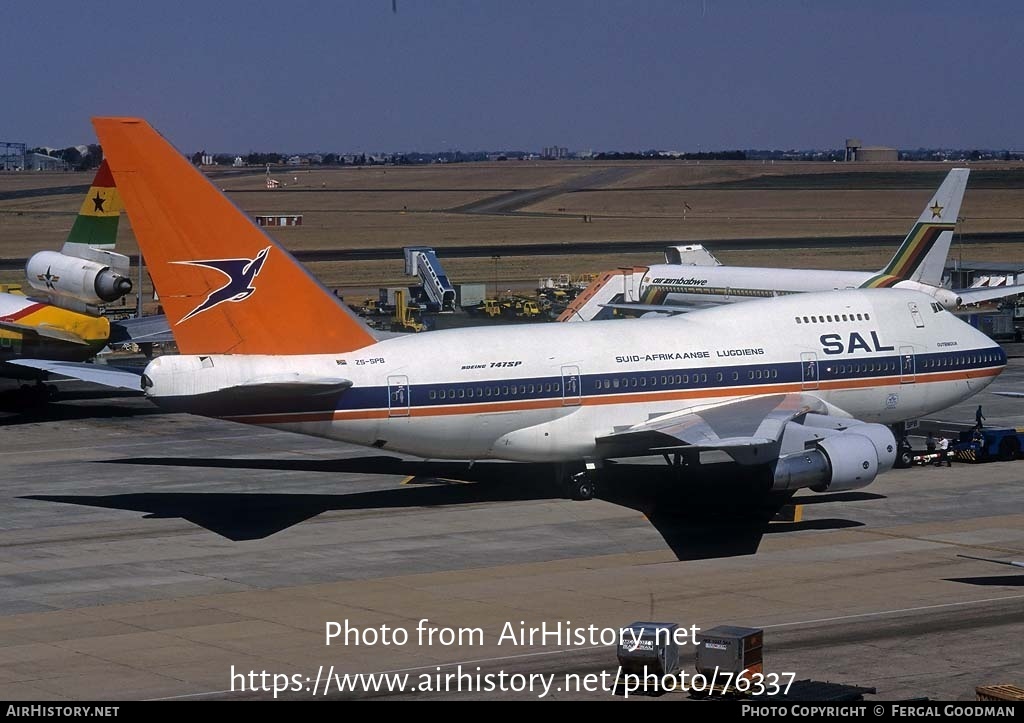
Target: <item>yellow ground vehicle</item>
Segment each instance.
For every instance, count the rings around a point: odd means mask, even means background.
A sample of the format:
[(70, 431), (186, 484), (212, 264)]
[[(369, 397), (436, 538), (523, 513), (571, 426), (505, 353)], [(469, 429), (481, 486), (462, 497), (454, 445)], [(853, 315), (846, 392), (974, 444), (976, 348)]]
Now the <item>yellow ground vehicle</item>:
[(414, 332), (421, 332), (426, 330), (426, 326), (421, 322), (415, 319), (405, 302), (404, 293), (400, 291), (395, 291), (395, 311), (391, 326), (393, 331)]
[(382, 313), (378, 299), (372, 298), (366, 298), (363, 304), (360, 308), (360, 312), (366, 315), (376, 315)]
[(493, 299), (487, 299), (482, 302), (482, 310), (485, 315), (489, 317), (496, 317), (501, 315), (501, 306), (497, 300)]
[(529, 300), (517, 302), (515, 309), (516, 316), (533, 318), (541, 315), (541, 311), (536, 301)]

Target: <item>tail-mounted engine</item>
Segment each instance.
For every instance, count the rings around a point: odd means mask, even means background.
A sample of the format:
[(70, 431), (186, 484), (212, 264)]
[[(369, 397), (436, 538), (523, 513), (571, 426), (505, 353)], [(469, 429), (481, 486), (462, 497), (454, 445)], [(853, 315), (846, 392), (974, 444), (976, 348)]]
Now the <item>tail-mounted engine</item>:
[(98, 306), (116, 301), (132, 290), (133, 286), (129, 275), (129, 261), (127, 257), (113, 252), (94, 249), (83, 249), (87, 258), (81, 258), (52, 251), (42, 251), (32, 256), (26, 267), (28, 281), (32, 288), (46, 295), (54, 305), (80, 312), (93, 311)]
[(943, 288), (938, 288), (932, 293), (938, 303), (940, 303), (946, 309), (950, 311), (957, 311), (962, 305), (962, 298), (951, 290)]

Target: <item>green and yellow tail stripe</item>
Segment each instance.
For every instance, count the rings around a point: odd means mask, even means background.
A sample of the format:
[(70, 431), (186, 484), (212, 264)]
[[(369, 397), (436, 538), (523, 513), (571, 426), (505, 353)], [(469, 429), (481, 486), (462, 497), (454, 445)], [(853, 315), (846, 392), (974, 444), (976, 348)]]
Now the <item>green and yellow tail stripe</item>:
[(663, 304), (668, 294), (668, 290), (650, 286), (646, 291), (642, 300), (642, 303), (650, 305)]
[(901, 281), (909, 279), (928, 255), (943, 231), (953, 231), (955, 225), (950, 223), (937, 224), (918, 222), (888, 265), (877, 274), (861, 285), (861, 288), (883, 288), (890, 287)]
[(105, 160), (99, 168), (88, 193), (80, 208), (79, 214), (70, 232), (66, 244), (81, 244), (98, 248), (111, 248), (115, 246), (122, 204), (114, 179)]

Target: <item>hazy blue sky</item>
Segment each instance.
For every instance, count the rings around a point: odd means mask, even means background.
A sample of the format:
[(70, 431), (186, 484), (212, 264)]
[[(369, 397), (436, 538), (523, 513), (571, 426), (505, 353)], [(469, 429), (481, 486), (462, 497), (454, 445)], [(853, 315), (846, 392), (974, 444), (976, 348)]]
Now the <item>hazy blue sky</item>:
[(59, 146), (94, 141), (90, 115), (138, 115), (147, 118), (183, 151), (288, 151), (534, 149), (555, 144), (577, 149), (703, 149), (839, 147), (850, 134), (870, 145), (972, 147), (1024, 149), (1024, 4), (1018, 0), (888, 2), (665, 0), (618, 2), (599, 0), (397, 0), (397, 15), (388, 0), (238, 2), (222, 0), (13, 1), (4, 4), (0, 50), (4, 69), (0, 139)]

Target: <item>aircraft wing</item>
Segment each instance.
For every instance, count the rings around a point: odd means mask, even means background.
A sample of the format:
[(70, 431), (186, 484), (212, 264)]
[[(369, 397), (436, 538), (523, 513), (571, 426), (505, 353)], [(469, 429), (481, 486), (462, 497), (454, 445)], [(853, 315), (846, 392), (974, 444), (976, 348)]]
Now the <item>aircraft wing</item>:
[(620, 457), (706, 450), (723, 450), (741, 464), (767, 463), (785, 454), (804, 449), (806, 445), (849, 427), (864, 424), (812, 394), (792, 393), (750, 397), (728, 402), (687, 409), (657, 416), (645, 422), (597, 439), (597, 445), (603, 457)]
[[(335, 395), (352, 387), (352, 381), (341, 378), (316, 377), (297, 373), (287, 373), (278, 375), (255, 378), (234, 386), (220, 390), (224, 392), (242, 390), (256, 392), (266, 396), (304, 396)], [(98, 364), (26, 359), (8, 361), (8, 363), (40, 370), (110, 387), (140, 391), (143, 369), (131, 369)]]
[(140, 381), (142, 373), (141, 368), (137, 371), (98, 364), (79, 362), (67, 362), (32, 359), (13, 359), (6, 362), (11, 364), (36, 369), (50, 373), (94, 383), (109, 387), (141, 391)]
[(88, 345), (88, 342), (79, 336), (63, 329), (44, 325), (27, 325), (6, 321), (0, 321), (0, 329), (31, 335), (78, 345)]
[(109, 343), (114, 344), (133, 343), (171, 343), (174, 339), (166, 315), (154, 315), (111, 322), (111, 329)]
[(601, 307), (624, 311), (628, 311), (640, 313), (655, 313), (672, 315), (692, 312), (704, 307), (697, 306), (667, 305), (652, 304), (630, 303), (609, 303), (605, 304), (600, 304)]
[(994, 394), (1000, 396), (1015, 398), (1024, 398), (1024, 392), (991, 392)]
[(968, 288), (952, 291), (960, 298), (960, 305), (962, 306), (1024, 294), (1024, 285), (1013, 285), (1007, 286)]

